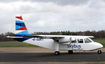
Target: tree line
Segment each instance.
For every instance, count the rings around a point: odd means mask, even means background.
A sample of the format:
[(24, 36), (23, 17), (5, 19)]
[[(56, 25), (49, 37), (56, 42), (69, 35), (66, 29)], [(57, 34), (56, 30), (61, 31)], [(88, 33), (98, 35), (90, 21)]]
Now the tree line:
[[(79, 31), (75, 32), (69, 31), (65, 31), (51, 32), (34, 32), (30, 34), (37, 35), (77, 35), (90, 36), (94, 36), (96, 38), (105, 38), (105, 30), (95, 31), (91, 31), (87, 30), (89, 31)], [(8, 36), (15, 36), (15, 34), (11, 32), (6, 32), (8, 33), (4, 33), (0, 34), (0, 41), (15, 41), (13, 39), (9, 39), (5, 37)]]

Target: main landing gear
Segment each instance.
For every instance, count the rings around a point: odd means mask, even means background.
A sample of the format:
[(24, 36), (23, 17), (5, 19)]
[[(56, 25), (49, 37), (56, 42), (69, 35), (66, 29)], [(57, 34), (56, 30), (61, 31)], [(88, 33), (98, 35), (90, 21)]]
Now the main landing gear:
[(73, 54), (73, 51), (72, 50), (68, 50), (68, 54)]
[(59, 41), (57, 39), (55, 42), (55, 53), (53, 54), (57, 55), (60, 55), (59, 48)]
[(56, 55), (60, 55), (60, 52), (59, 51), (55, 51), (54, 55), (55, 54)]
[(100, 54), (103, 52), (100, 50), (98, 50), (97, 53)]
[[(55, 54), (56, 55), (60, 55), (60, 52), (59, 51), (55, 51), (54, 55)], [(68, 50), (68, 54), (73, 54), (73, 51), (72, 50)]]

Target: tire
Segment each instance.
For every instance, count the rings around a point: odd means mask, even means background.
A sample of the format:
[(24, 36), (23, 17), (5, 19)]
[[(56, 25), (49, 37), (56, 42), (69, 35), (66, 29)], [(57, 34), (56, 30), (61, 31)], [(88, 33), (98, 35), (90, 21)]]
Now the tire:
[(73, 51), (72, 50), (68, 50), (68, 54), (73, 54)]
[(103, 52), (100, 50), (98, 50), (97, 53), (100, 54)]
[(55, 54), (56, 55), (60, 55), (60, 52), (59, 51), (55, 51), (54, 55)]

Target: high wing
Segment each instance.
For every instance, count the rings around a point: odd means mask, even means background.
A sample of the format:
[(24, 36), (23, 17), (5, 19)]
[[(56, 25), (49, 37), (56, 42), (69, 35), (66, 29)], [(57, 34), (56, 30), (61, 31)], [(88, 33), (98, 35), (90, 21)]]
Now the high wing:
[[(52, 38), (50, 39), (55, 38), (63, 38), (67, 36), (73, 37), (72, 36), (72, 35), (24, 35), (24, 37), (31, 37), (29, 38), (33, 37), (46, 38)], [(94, 36), (81, 36), (84, 37), (94, 38)], [(73, 35), (73, 36), (74, 36), (75, 35)], [(79, 38), (79, 35), (78, 36)]]
[(89, 38), (93, 38), (93, 36), (78, 36), (66, 35), (24, 35), (24, 37), (34, 38), (47, 39), (52, 39), (56, 42), (64, 44), (71, 44), (71, 42), (73, 39), (74, 38), (78, 38), (82, 37)]
[(32, 38), (32, 37), (44, 39), (48, 39), (59, 40), (60, 38), (64, 38), (66, 36), (58, 35), (24, 35), (24, 37), (28, 37)]
[[(24, 35), (20, 36), (7, 36), (7, 38), (16, 38), (14, 39), (18, 38), (22, 38), (26, 37), (30, 38), (34, 38), (47, 39), (52, 39), (56, 41), (57, 40), (66, 40), (64, 39), (71, 40), (69, 39), (73, 37), (77, 37), (76, 36), (68, 35)], [(94, 36), (77, 36), (78, 37), (85, 37), (94, 38)], [(69, 38), (67, 38), (68, 36)]]

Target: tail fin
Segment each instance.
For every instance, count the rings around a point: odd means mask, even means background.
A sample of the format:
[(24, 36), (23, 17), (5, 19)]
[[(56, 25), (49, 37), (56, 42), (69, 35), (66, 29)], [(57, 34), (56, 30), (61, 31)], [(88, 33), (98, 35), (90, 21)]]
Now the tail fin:
[(24, 24), (22, 16), (17, 16), (15, 17), (19, 20), (16, 20), (15, 25), (16, 34), (14, 35), (32, 35), (30, 34), (29, 33), (26, 26), (25, 27), (25, 22)]

